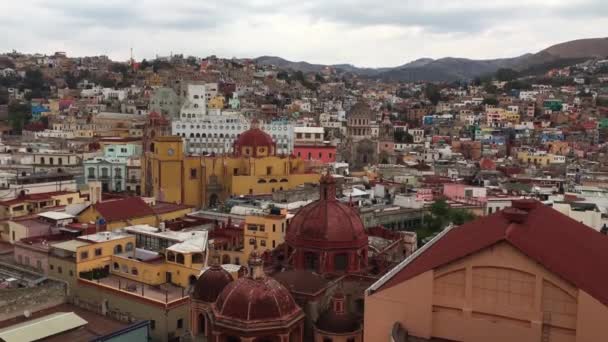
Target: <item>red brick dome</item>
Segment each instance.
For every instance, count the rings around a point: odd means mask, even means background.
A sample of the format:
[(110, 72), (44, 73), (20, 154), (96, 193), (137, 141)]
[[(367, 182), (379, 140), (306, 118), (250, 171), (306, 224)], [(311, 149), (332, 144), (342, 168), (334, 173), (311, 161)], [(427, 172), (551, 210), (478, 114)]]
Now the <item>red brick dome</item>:
[(225, 320), (239, 323), (274, 322), (273, 324), (291, 320), (303, 315), (301, 308), (296, 304), (288, 290), (275, 279), (267, 277), (264, 273), (262, 256), (254, 249), (249, 258), (249, 271), (248, 275), (233, 282), (226, 287), (218, 297), (214, 307), (214, 312), (218, 320)]
[(224, 288), (234, 280), (231, 275), (218, 264), (212, 266), (200, 275), (195, 285), (192, 295), (193, 299), (210, 303), (215, 302), (217, 298)]
[(260, 321), (281, 321), (290, 320), (302, 313), (302, 310), (296, 304), (288, 290), (278, 282), (272, 278), (266, 276), (256, 279), (249, 277), (243, 277), (229, 284), (221, 293), (218, 297), (215, 305), (216, 317), (229, 320), (245, 322)]
[(350, 206), (336, 200), (336, 194), (335, 179), (329, 175), (321, 177), (320, 184), (320, 199), (302, 208), (291, 220), (286, 236), (287, 243), (292, 247), (343, 248), (350, 248), (357, 249), (367, 245), (368, 240), (364, 225), (355, 209)]
[(275, 148), (275, 144), (271, 136), (259, 128), (257, 120), (254, 120), (250, 129), (244, 132), (235, 140), (234, 145), (234, 150), (237, 155), (244, 154), (248, 154), (243, 152), (242, 148), (249, 148), (251, 156), (256, 156), (258, 151), (260, 147), (264, 148), (273, 153), (268, 153), (269, 155), (274, 154)]

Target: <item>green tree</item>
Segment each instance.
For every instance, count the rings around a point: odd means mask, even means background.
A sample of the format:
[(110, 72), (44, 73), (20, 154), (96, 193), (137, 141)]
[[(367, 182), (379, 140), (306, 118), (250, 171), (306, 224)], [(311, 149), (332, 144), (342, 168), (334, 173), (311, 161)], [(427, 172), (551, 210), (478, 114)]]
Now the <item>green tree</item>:
[(438, 86), (434, 84), (430, 83), (425, 87), (425, 95), (428, 100), (434, 105), (437, 105), (441, 98), (440, 90)]
[(149, 62), (145, 59), (144, 58), (140, 64), (140, 69), (143, 70), (144, 70), (151, 66), (151, 63)]
[(498, 105), (498, 100), (494, 97), (486, 97), (488, 98), (484, 98), (483, 103), (485, 105), (494, 105), (494, 106)]
[(21, 134), (23, 127), (31, 121), (31, 105), (28, 103), (13, 103), (9, 104), (8, 111), (8, 120), (14, 134)]
[(518, 72), (512, 69), (508, 68), (500, 68), (496, 73), (496, 79), (501, 82), (508, 81), (506, 82), (511, 81), (518, 77)]

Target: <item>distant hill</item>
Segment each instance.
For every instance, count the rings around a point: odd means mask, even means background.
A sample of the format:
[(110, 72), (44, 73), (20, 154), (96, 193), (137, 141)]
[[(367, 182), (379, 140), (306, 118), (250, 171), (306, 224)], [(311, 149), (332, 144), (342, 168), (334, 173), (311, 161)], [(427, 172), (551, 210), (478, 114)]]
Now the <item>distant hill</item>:
[(469, 79), (495, 72), (501, 68), (510, 68), (521, 71), (528, 70), (540, 72), (551, 67), (566, 65), (570, 63), (577, 63), (587, 58), (608, 58), (608, 38), (591, 38), (571, 41), (554, 45), (534, 54), (529, 53), (518, 57), (486, 60), (477, 60), (461, 58), (448, 57), (434, 60), (429, 58), (422, 58), (397, 67), (389, 68), (361, 68), (348, 64), (330, 65), (312, 64), (305, 62), (292, 62), (279, 57), (265, 56), (254, 59), (258, 64), (267, 65), (275, 65), (282, 68), (305, 72), (318, 72), (328, 66), (348, 72), (389, 81), (444, 81), (449, 82), (464, 79)]

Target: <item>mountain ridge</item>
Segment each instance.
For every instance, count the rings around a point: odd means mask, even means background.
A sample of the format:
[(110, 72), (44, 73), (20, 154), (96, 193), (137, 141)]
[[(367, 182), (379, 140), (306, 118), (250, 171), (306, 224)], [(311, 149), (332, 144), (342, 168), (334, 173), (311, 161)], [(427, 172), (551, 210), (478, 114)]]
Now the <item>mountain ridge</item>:
[(570, 60), (574, 62), (584, 58), (601, 58), (608, 57), (608, 37), (601, 38), (590, 38), (573, 40), (552, 45), (536, 53), (527, 53), (520, 56), (508, 58), (486, 59), (479, 60), (455, 57), (445, 57), (437, 59), (427, 58), (420, 58), (396, 67), (374, 68), (364, 68), (355, 66), (351, 64), (337, 64), (329, 65), (308, 63), (304, 61), (294, 62), (275, 56), (261, 56), (253, 60), (257, 63), (263, 65), (275, 65), (282, 68), (305, 72), (319, 72), (325, 68), (330, 67), (362, 76), (382, 79), (388, 81), (443, 81), (448, 82), (466, 79), (470, 79), (495, 72), (501, 68), (511, 68), (519, 71), (529, 69), (538, 66), (562, 61), (566, 62)]

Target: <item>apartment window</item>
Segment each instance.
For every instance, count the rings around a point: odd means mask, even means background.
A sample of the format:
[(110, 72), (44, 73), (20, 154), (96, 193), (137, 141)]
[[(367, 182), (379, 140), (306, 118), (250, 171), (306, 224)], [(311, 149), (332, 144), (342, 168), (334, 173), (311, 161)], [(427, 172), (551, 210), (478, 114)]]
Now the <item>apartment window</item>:
[(58, 266), (57, 271), (59, 274), (62, 274), (62, 267), (60, 266)]
[(266, 246), (266, 240), (261, 240), (260, 243), (261, 246), (264, 247)]
[(42, 157), (40, 159), (40, 164), (45, 164), (45, 159), (46, 158)]
[(58, 164), (61, 165), (63, 164), (63, 158), (58, 158)]
[(23, 259), (22, 255), (18, 255), (18, 262), (19, 264), (23, 264)]
[(101, 256), (102, 254), (102, 248), (96, 248), (95, 251), (95, 256)]
[(71, 269), (69, 272), (69, 276), (72, 277), (74, 276), (73, 272)]
[(95, 168), (93, 167), (89, 167), (88, 170), (88, 178), (91, 179), (95, 178)]
[(256, 231), (258, 230), (258, 226), (253, 224), (249, 224), (251, 225), (248, 225), (248, 230), (251, 231)]
[(274, 223), (272, 226), (273, 232), (276, 232), (276, 226)]
[(269, 165), (266, 169), (266, 171), (267, 175), (271, 175), (272, 173), (272, 167), (270, 166)]
[(84, 251), (80, 253), (80, 255), (81, 259), (88, 259), (88, 251)]
[(283, 234), (285, 231), (285, 223), (283, 223), (285, 222), (281, 223), (281, 230)]
[(49, 160), (49, 164), (52, 165), (54, 164), (54, 158), (50, 157)]
[(320, 151), (318, 156), (320, 160), (322, 157), (322, 152), (321, 153)]
[(272, 248), (275, 248), (276, 241), (274, 240), (272, 240)]
[(150, 320), (150, 329), (153, 330), (155, 329), (155, 320)]
[(53, 264), (49, 264), (49, 268), (50, 270), (54, 270), (54, 265)]
[(265, 225), (259, 225), (259, 230), (260, 232), (264, 232), (265, 230)]
[(249, 243), (251, 245), (255, 245), (256, 243), (256, 242), (255, 238), (250, 238)]
[(182, 320), (181, 318), (177, 320), (177, 327), (178, 329), (182, 329), (183, 327), (183, 318)]
[(37, 260), (36, 265), (37, 269), (42, 269), (42, 262), (39, 260)]
[(195, 168), (191, 168), (190, 171), (190, 178), (192, 179), (196, 179), (197, 177), (197, 169)]

